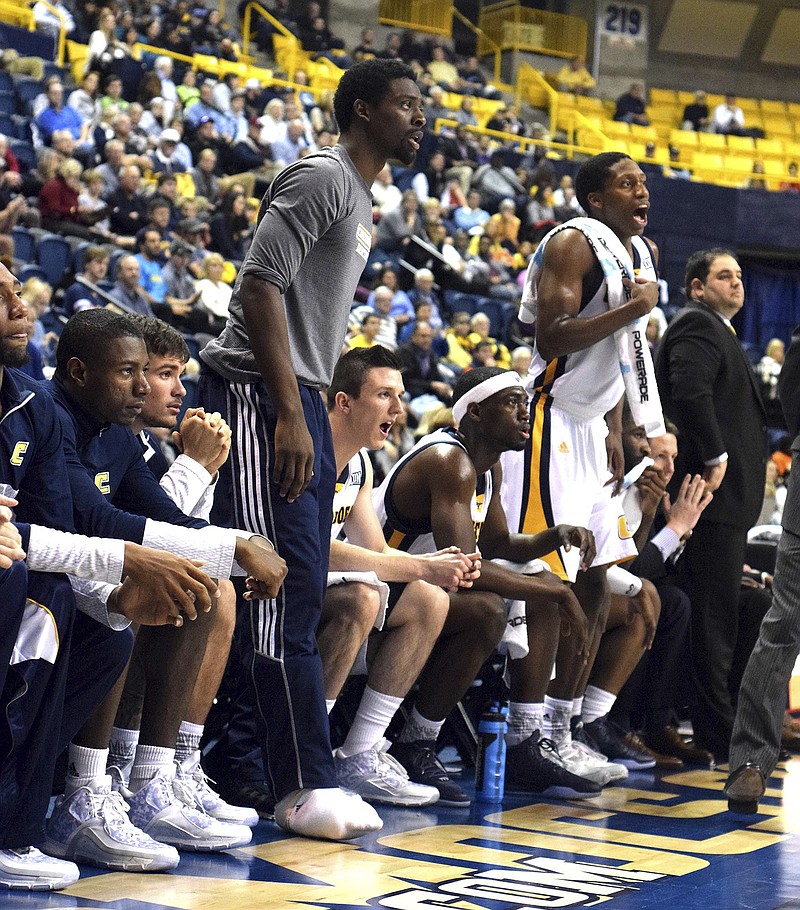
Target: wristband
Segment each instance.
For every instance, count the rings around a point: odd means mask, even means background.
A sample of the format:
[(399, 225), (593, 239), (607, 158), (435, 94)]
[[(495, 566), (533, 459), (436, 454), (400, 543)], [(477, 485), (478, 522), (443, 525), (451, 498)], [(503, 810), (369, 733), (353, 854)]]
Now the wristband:
[(606, 575), (610, 593), (630, 597), (636, 596), (642, 589), (642, 579), (617, 565), (608, 568)]

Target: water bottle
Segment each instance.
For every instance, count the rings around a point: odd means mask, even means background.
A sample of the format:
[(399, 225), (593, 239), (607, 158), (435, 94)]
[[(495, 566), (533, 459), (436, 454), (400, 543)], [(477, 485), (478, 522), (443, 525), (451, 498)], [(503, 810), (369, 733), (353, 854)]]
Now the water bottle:
[(506, 747), (505, 737), (506, 729), (506, 718), (499, 703), (494, 701), (490, 708), (481, 715), (478, 727), (478, 751), (476, 765), (475, 789), (477, 798), (486, 801), (500, 801), (504, 794)]

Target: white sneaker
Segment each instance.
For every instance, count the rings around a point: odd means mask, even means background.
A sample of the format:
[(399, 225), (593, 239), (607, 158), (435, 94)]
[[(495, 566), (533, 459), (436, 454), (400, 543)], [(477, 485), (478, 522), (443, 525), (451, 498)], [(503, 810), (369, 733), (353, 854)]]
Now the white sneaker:
[(249, 827), (224, 823), (213, 818), (204, 811), (192, 788), (174, 786), (175, 782), (173, 774), (166, 773), (155, 777), (137, 792), (122, 791), (130, 807), (131, 820), (145, 832), (163, 843), (169, 844), (180, 850), (204, 852), (211, 852), (244, 846), (250, 842), (252, 833)]
[(334, 754), (337, 776), (337, 781), (342, 789), (354, 792), (367, 801), (399, 806), (418, 807), (433, 804), (439, 800), (439, 791), (434, 787), (411, 782), (405, 769), (393, 756), (374, 748), (348, 757), (343, 756), (338, 749)]
[(60, 890), (78, 881), (80, 874), (78, 867), (75, 863), (47, 856), (34, 847), (12, 849), (0, 849), (0, 888), (37, 891)]
[(372, 807), (365, 802), (357, 794), (344, 791), (340, 788), (297, 789), (279, 801), (275, 808), (275, 821), (283, 830), (300, 835), (337, 841), (352, 839), (382, 829), (383, 822)]
[(619, 773), (620, 766), (607, 761), (604, 756), (598, 754), (579, 741), (573, 739), (569, 731), (561, 733), (559, 739), (554, 741), (557, 747), (557, 757), (550, 757), (573, 774), (591, 781), (602, 787), (613, 781), (623, 780), (627, 776), (627, 771), (623, 774)]
[(120, 794), (111, 790), (112, 778), (105, 774), (67, 796), (57, 798), (52, 815), (47, 824), (47, 836), (42, 849), (51, 856), (104, 868), (122, 871), (164, 871), (174, 869), (179, 861), (178, 852), (173, 848), (157, 841), (134, 825), (128, 817), (128, 808)]
[[(228, 803), (211, 787), (212, 781), (206, 776), (200, 763), (200, 751), (177, 765), (174, 787), (177, 794), (185, 801), (189, 801), (189, 791), (193, 791), (194, 797), (208, 815), (219, 821), (237, 825), (252, 827), (258, 825), (259, 815), (253, 808), (235, 806)], [(183, 792), (186, 787), (187, 793)]]

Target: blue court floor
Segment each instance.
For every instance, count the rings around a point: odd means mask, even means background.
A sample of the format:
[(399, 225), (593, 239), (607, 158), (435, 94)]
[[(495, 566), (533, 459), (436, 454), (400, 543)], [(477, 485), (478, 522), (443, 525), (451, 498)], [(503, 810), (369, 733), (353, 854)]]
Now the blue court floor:
[(366, 907), (490, 910), (607, 906), (612, 910), (701, 910), (771, 910), (800, 908), (800, 759), (793, 759), (776, 772), (757, 816), (743, 817), (729, 814), (721, 791), (728, 769), (693, 769), (670, 774), (633, 772), (623, 786), (608, 789), (591, 801), (557, 802), (509, 794), (501, 804), (474, 803), (472, 809), (379, 809), (385, 823), (382, 831), (346, 845), (283, 836), (271, 822), (258, 823), (251, 846), (218, 855), (184, 855), (173, 873), (148, 875), (104, 873), (86, 867), (77, 885), (56, 894), (1, 892), (2, 910), (105, 908), (109, 910), (218, 910), (328, 908), (339, 910)]

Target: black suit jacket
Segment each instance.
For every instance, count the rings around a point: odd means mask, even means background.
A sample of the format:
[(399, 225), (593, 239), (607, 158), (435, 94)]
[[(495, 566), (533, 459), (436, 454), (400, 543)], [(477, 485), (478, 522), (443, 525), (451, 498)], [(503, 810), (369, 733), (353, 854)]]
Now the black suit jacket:
[(727, 452), (729, 457), (726, 475), (700, 520), (718, 522), (741, 528), (750, 528), (757, 520), (763, 499), (766, 455), (766, 417), (756, 377), (737, 337), (710, 307), (691, 300), (669, 325), (661, 342), (656, 359), (656, 375), (664, 412), (678, 426), (679, 436), (675, 475), (669, 488), (673, 499), (686, 473), (702, 473), (706, 461)]

